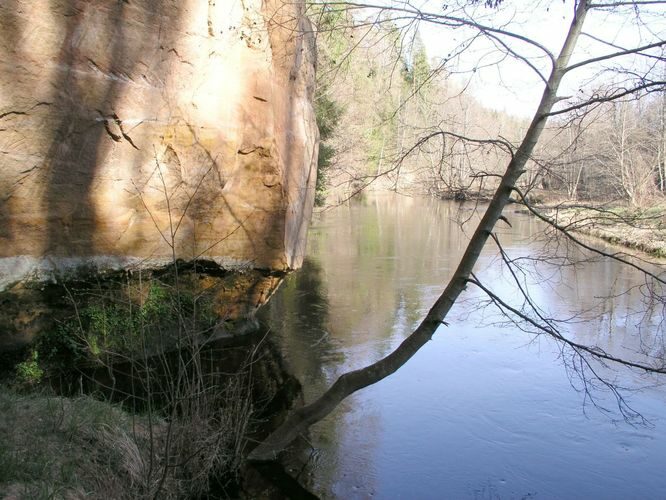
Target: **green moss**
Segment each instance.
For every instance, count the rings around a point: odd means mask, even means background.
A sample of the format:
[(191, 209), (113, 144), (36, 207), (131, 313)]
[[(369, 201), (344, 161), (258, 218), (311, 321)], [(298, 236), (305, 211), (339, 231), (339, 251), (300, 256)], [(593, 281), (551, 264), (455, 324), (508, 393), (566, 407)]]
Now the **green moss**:
[(51, 373), (70, 370), (74, 366), (88, 362), (109, 362), (114, 357), (127, 358), (146, 351), (155, 352), (178, 342), (185, 332), (203, 332), (210, 329), (218, 319), (209, 300), (184, 291), (177, 292), (174, 288), (158, 280), (153, 280), (142, 293), (132, 289), (133, 293), (103, 292), (81, 294), (74, 299), (76, 303), (70, 316), (60, 320), (54, 327), (38, 335), (33, 352), (34, 358), (20, 364), (21, 383), (29, 379), (37, 381), (45, 371)]
[(16, 376), (18, 384), (30, 386), (37, 385), (42, 379), (44, 375), (44, 371), (39, 362), (39, 354), (37, 350), (31, 350), (29, 359), (20, 363), (16, 367)]

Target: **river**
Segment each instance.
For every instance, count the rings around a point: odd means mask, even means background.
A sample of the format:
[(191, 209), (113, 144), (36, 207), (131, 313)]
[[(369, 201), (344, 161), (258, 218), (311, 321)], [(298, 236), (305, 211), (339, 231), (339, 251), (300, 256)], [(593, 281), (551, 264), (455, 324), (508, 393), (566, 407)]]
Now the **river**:
[[(393, 376), (348, 398), (335, 412), (310, 430), (312, 449), (302, 452), (307, 464), (298, 479), (322, 498), (487, 499), (591, 499), (666, 499), (666, 390), (657, 379), (634, 371), (610, 369), (594, 365), (598, 373), (627, 388), (622, 394), (647, 423), (624, 421), (613, 395), (601, 388), (586, 395), (584, 382), (574, 369), (578, 360), (548, 337), (526, 332), (504, 320), (478, 289), (470, 286), (431, 342)], [(312, 401), (342, 373), (367, 365), (390, 352), (414, 328), (447, 283), (479, 216), (473, 205), (389, 195), (373, 195), (316, 215), (310, 231), (307, 258), (302, 269), (288, 277), (263, 312), (291, 370), (303, 383), (306, 402)], [(569, 318), (564, 331), (575, 341), (595, 344), (614, 354), (642, 361), (642, 351), (658, 354), (663, 347), (663, 310), (644, 308), (645, 279), (633, 270), (606, 260), (571, 264), (584, 256), (560, 239), (544, 238), (543, 224), (521, 213), (507, 213), (511, 227), (501, 223), (498, 233), (506, 252), (527, 268), (526, 285), (546, 317)], [(521, 302), (491, 241), (476, 267), (480, 280), (517, 306)], [(556, 252), (558, 260), (534, 264), (529, 258)]]

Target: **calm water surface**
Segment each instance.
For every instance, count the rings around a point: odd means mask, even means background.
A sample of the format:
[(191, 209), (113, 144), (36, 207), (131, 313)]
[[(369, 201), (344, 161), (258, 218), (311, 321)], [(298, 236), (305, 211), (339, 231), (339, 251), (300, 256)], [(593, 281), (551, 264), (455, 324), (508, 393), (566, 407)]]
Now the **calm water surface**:
[[(621, 371), (616, 375), (597, 365), (598, 374), (614, 377), (620, 385), (639, 390), (624, 393), (630, 402), (651, 424), (632, 426), (623, 421), (614, 398), (603, 391), (593, 391), (597, 404), (610, 412), (599, 411), (582, 391), (582, 382), (571, 369), (571, 355), (552, 341), (503, 323), (478, 290), (470, 287), (448, 319), (451, 326), (441, 327), (431, 342), (393, 376), (348, 398), (332, 415), (311, 429), (312, 453), (300, 479), (323, 498), (487, 499), (536, 498), (666, 499), (666, 388), (636, 372)], [(343, 372), (367, 365), (390, 352), (414, 328), (446, 284), (478, 219), (472, 206), (386, 195), (376, 196), (317, 215), (310, 233), (308, 256), (302, 270), (290, 276), (264, 311), (290, 366), (303, 383), (307, 402), (313, 400)], [(596, 344), (613, 353), (640, 359), (639, 350), (660, 351), (663, 310), (646, 310), (641, 300), (645, 280), (636, 273), (606, 261), (564, 266), (580, 256), (562, 241), (547, 243), (541, 236), (544, 227), (525, 215), (509, 214), (512, 227), (499, 230), (504, 248), (531, 272), (525, 275), (532, 296), (547, 316), (573, 319), (566, 333), (576, 340)], [(476, 268), (480, 279), (508, 300), (521, 304), (495, 249), (490, 243)], [(544, 263), (532, 268), (529, 259), (554, 248), (562, 258), (555, 265)], [(612, 299), (603, 299), (632, 287), (632, 291)], [(571, 318), (572, 310), (586, 311), (582, 317)]]

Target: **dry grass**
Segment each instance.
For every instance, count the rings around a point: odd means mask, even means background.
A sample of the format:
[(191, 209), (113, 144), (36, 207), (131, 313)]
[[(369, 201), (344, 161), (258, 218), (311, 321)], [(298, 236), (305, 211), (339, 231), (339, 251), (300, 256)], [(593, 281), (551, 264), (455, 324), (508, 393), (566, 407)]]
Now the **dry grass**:
[(556, 220), (558, 224), (578, 232), (600, 238), (611, 243), (633, 248), (658, 257), (666, 257), (666, 205), (658, 205), (645, 209), (618, 208), (600, 209), (588, 207), (573, 207), (554, 209), (548, 215)]
[[(137, 474), (137, 455), (142, 462), (146, 458), (138, 451), (143, 440), (140, 419), (133, 419), (117, 407), (86, 397), (70, 399), (43, 395), (19, 395), (3, 388), (0, 392), (0, 497), (5, 498), (79, 498), (87, 497), (135, 498), (135, 478)], [(133, 449), (133, 454), (126, 454), (118, 443)]]
[(133, 416), (116, 406), (87, 397), (67, 398), (37, 394), (21, 395), (0, 386), (0, 499), (97, 498), (131, 499), (140, 498), (194, 498), (206, 493), (210, 478), (228, 476), (240, 466), (251, 407), (243, 386), (231, 380), (221, 395), (226, 399), (231, 397), (235, 407), (222, 409), (219, 396), (194, 398), (187, 402), (189, 410), (182, 408), (169, 419), (147, 415)]
[[(85, 375), (90, 384), (84, 388), (88, 393), (103, 394), (112, 399), (116, 389), (143, 411), (142, 415), (133, 415), (116, 406), (87, 397), (69, 399), (41, 394), (21, 395), (0, 387), (0, 498), (191, 498), (206, 495), (214, 478), (216, 488), (224, 488), (235, 483), (242, 459), (252, 412), (252, 375), (256, 346), (238, 360), (231, 372), (206, 367), (211, 354), (202, 355), (206, 332), (199, 329), (198, 308), (191, 307), (184, 292), (176, 291), (171, 295), (155, 296), (143, 306), (152, 312), (140, 316), (140, 321), (123, 321), (125, 310), (101, 300), (92, 307), (75, 306), (76, 318), (37, 346), (47, 355), (52, 355), (51, 365), (40, 365), (43, 356), (34, 349), (32, 357), (17, 368), (16, 387), (31, 388), (50, 381), (42, 375), (48, 371), (71, 370), (72, 359), (60, 357), (58, 347), (75, 345), (74, 353), (88, 353), (89, 339), (106, 337), (107, 344), (98, 343), (99, 354), (91, 358), (106, 370), (111, 386), (102, 378)], [(152, 352), (148, 346), (153, 338), (162, 338), (175, 331), (180, 349)], [(112, 359), (121, 359), (130, 366), (117, 372), (124, 377), (117, 388)], [(139, 347), (134, 351), (113, 352), (115, 345)]]

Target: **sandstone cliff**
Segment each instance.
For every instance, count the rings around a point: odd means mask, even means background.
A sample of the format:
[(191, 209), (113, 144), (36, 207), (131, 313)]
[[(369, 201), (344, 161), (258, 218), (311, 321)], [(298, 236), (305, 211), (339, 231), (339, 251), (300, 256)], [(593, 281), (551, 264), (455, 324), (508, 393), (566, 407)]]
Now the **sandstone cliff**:
[(0, 291), (28, 276), (40, 278), (85, 266), (97, 269), (137, 266), (153, 267), (175, 258), (213, 260), (227, 268), (246, 267), (283, 270), (299, 266), (303, 256), (306, 228), (312, 209), (318, 137), (312, 106), (315, 56), (313, 42), (300, 4), (281, 0), (5, 0), (0, 3), (0, 281)]

